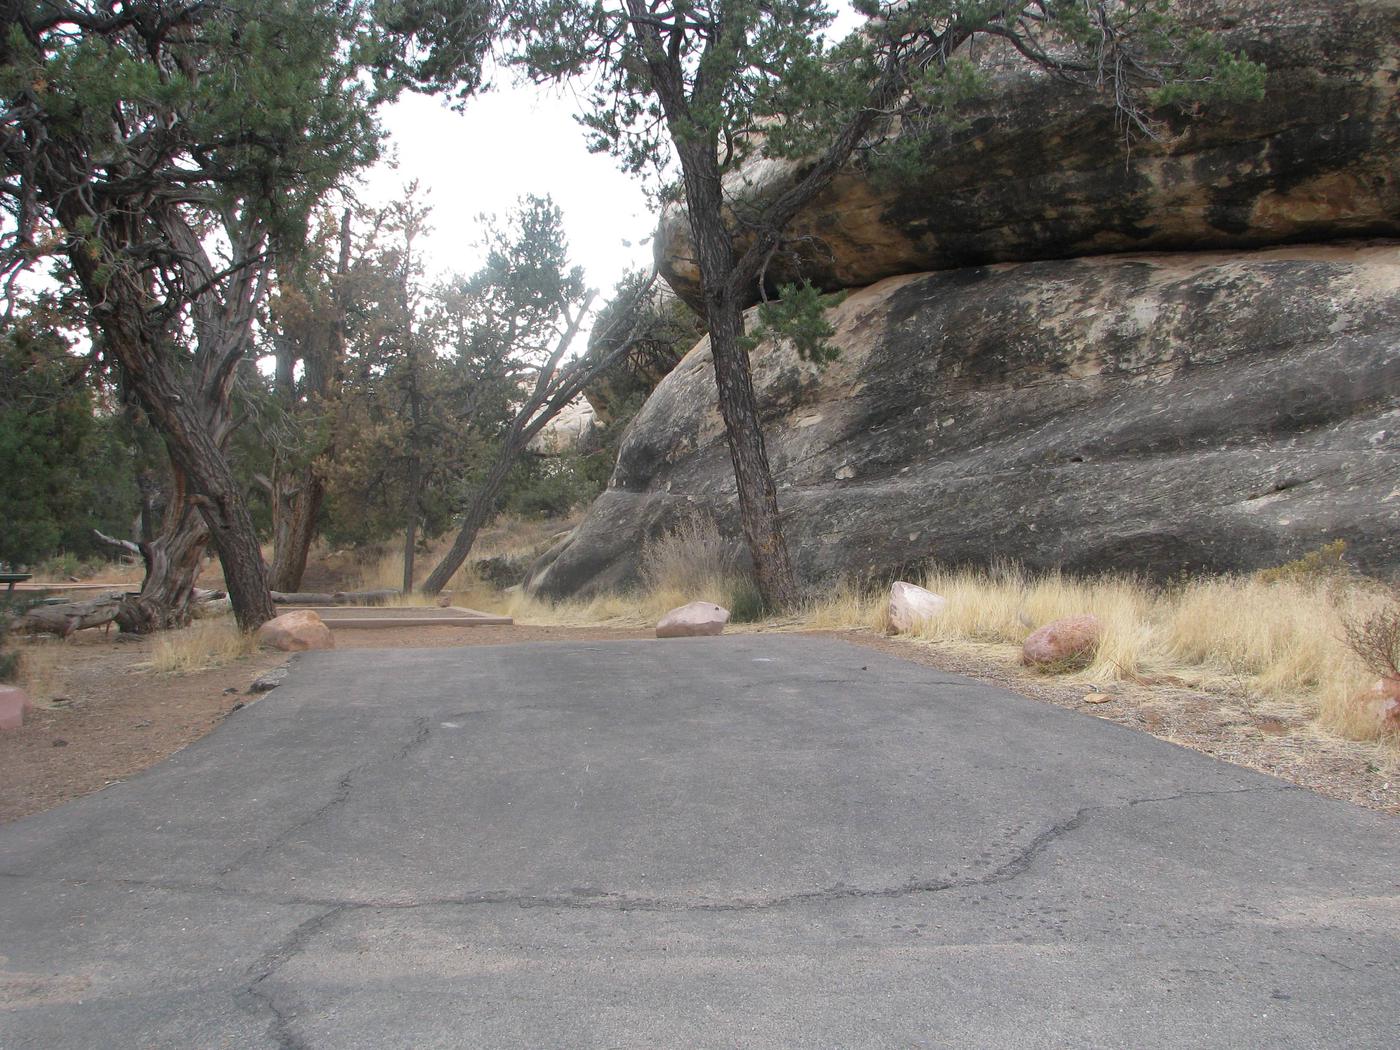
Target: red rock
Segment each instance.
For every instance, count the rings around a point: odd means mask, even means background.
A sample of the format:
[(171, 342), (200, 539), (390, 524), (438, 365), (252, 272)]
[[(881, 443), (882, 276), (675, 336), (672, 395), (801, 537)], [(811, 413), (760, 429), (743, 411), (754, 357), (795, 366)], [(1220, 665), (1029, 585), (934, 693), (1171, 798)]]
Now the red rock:
[(334, 643), (330, 629), (314, 610), (295, 610), (281, 615), (263, 624), (257, 634), (259, 644), (290, 652), (334, 648)]
[(23, 724), (25, 715), (36, 707), (23, 690), (13, 686), (0, 685), (0, 730), (19, 729)]
[(1094, 615), (1079, 615), (1056, 620), (1031, 633), (1023, 645), (1022, 664), (1034, 667), (1049, 667), (1085, 660), (1091, 656), (1101, 637), (1103, 627)]
[(704, 636), (720, 635), (731, 614), (727, 609), (709, 602), (693, 602), (668, 612), (661, 618), (656, 627), (656, 637), (661, 638)]

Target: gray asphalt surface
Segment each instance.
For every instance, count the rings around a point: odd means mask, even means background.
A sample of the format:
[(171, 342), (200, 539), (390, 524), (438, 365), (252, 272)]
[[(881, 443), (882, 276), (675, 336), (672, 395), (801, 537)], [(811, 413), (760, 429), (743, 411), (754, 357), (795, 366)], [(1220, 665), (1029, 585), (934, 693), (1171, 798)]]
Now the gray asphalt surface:
[(1393, 1047), (1400, 1043), (1400, 823), (1109, 724), (834, 641), (752, 634), (718, 639), (309, 654), (298, 658), (286, 684), (174, 758), (123, 785), (0, 829), (0, 1048), (193, 1047)]

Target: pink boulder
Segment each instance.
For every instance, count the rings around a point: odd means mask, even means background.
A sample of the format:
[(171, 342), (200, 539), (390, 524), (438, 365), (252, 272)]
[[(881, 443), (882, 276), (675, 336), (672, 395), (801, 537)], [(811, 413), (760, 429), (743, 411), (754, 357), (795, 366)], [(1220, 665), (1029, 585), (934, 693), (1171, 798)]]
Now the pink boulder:
[(334, 643), (330, 629), (314, 610), (297, 610), (280, 615), (262, 625), (257, 632), (258, 642), (262, 645), (289, 652), (334, 648)]
[(25, 715), (36, 707), (25, 692), (17, 687), (0, 685), (0, 730), (19, 729), (23, 724)]
[(1021, 662), (1027, 666), (1045, 668), (1088, 662), (1102, 635), (1102, 625), (1094, 615), (1079, 615), (1056, 620), (1034, 631), (1024, 642)]
[(915, 630), (920, 624), (937, 617), (945, 611), (948, 603), (946, 598), (916, 585), (898, 580), (891, 585), (888, 613), (890, 625), (894, 633), (906, 633)]
[(666, 638), (720, 635), (730, 616), (730, 611), (713, 603), (696, 601), (667, 612), (657, 624), (656, 633), (657, 638)]

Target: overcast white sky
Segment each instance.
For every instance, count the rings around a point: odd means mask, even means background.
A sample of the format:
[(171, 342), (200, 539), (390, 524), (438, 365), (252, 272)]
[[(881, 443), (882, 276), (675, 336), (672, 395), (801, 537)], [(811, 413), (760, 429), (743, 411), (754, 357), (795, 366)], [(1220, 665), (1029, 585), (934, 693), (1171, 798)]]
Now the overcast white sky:
[[(588, 153), (583, 132), (574, 118), (578, 103), (571, 91), (511, 85), (509, 72), (497, 75), (498, 89), (470, 100), (462, 113), (453, 112), (435, 98), (408, 94), (382, 114), (398, 167), (382, 163), (369, 173), (363, 196), (367, 204), (383, 204), (397, 196), (406, 182), (415, 178), (429, 191), (435, 231), (425, 246), (429, 275), (472, 272), (479, 264), (477, 216), (484, 212), (505, 215), (523, 193), (548, 194), (562, 210), (574, 261), (585, 268), (589, 284), (600, 291), (603, 301), (626, 269), (651, 266), (651, 239), (656, 221), (638, 180), (623, 174), (612, 156)], [(843, 0), (832, 4), (839, 14), (829, 34), (838, 36), (852, 30), (861, 20)]]
[(522, 194), (550, 195), (562, 210), (574, 262), (585, 268), (590, 285), (606, 295), (627, 268), (651, 265), (650, 239), (655, 223), (639, 181), (622, 173), (613, 157), (588, 153), (583, 130), (572, 117), (577, 105), (571, 95), (527, 86), (514, 87), (504, 78), (499, 89), (470, 100), (464, 113), (454, 112), (436, 98), (408, 94), (382, 114), (398, 166), (382, 163), (370, 172), (362, 195), (367, 203), (381, 204), (395, 198), (414, 177), (429, 192), (434, 232), (425, 245), (429, 274), (470, 273), (480, 264), (478, 216), (484, 212), (505, 215)]

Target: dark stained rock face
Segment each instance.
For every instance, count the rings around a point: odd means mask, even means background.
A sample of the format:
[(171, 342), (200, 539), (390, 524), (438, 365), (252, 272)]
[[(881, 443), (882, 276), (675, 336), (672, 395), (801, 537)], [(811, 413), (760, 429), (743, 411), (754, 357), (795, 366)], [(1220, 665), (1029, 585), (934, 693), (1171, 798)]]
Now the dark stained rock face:
[[(1162, 578), (1183, 570), (1251, 570), (1285, 561), (1338, 538), (1367, 571), (1400, 569), (1400, 244), (1373, 243), (1227, 253), (1116, 256), (983, 267), (889, 279), (850, 295), (831, 314), (842, 356), (822, 370), (768, 344), (754, 352), (755, 380), (794, 559), (804, 580), (893, 576), (927, 561), (976, 564), (1010, 557), (1034, 567), (1142, 571)], [(635, 579), (641, 541), (692, 512), (711, 513), (726, 532), (738, 536), (733, 477), (718, 415), (708, 345), (702, 341), (659, 386), (627, 433), (613, 479), (577, 530), (533, 568), (530, 587), (545, 596), (581, 595), (625, 585)]]
[[(775, 259), (768, 271), (775, 284), (804, 276), (829, 289), (865, 286), (889, 276), (993, 263), (1127, 252), (1224, 249), (1369, 236), (1400, 237), (1400, 0), (1191, 0), (1181, 5), (1269, 69), (1267, 96), (1263, 102), (1207, 108), (1192, 120), (1167, 112), (1163, 139), (1125, 147), (1122, 129), (1105, 101), (1016, 65), (996, 64), (993, 88), (962, 129), (933, 145), (924, 177), (896, 186), (885, 185), (852, 165), (799, 216), (790, 231), (792, 251)], [(698, 278), (684, 210), (672, 207), (663, 217), (655, 246), (662, 273), (684, 299), (699, 303)], [(780, 189), (795, 167), (787, 162), (755, 161), (730, 177), (728, 188), (735, 196), (762, 196)]]

